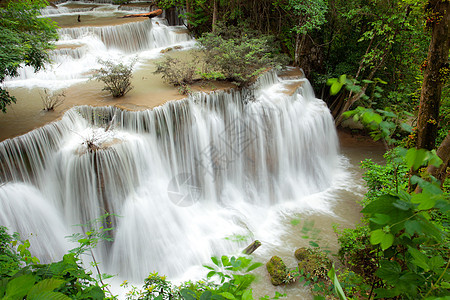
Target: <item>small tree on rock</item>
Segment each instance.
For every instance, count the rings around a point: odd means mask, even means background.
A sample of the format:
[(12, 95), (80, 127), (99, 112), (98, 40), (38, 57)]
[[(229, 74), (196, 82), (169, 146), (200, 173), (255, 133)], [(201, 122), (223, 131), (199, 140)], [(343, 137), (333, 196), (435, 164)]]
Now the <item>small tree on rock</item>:
[(101, 68), (96, 70), (96, 74), (92, 78), (98, 81), (102, 81), (106, 86), (101, 90), (109, 91), (113, 97), (118, 98), (123, 96), (127, 93), (133, 88), (131, 84), (132, 72), (135, 62), (135, 61), (130, 62), (132, 63), (126, 64), (121, 62), (117, 64), (112, 61), (99, 59), (99, 63), (103, 66)]

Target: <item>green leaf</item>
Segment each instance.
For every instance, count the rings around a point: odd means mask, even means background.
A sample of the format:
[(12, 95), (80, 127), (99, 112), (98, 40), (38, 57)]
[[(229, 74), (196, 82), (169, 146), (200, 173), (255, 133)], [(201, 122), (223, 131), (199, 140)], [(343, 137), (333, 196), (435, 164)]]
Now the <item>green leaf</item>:
[(316, 242), (312, 241), (309, 241), (309, 245), (313, 247), (318, 248), (319, 246)]
[(263, 265), (263, 263), (258, 262), (256, 263), (255, 263), (248, 267), (249, 268), (245, 271), (248, 272), (249, 272)]
[(208, 291), (204, 291), (201, 295), (199, 300), (210, 300), (212, 296), (212, 295), (211, 291), (207, 290)]
[(409, 133), (411, 133), (413, 128), (409, 124), (405, 123), (401, 123), (400, 126), (403, 130)]
[(343, 85), (343, 84), (339, 82), (336, 82), (332, 84), (330, 88), (330, 94), (332, 95), (336, 95), (341, 89)]
[(421, 193), (412, 195), (411, 202), (413, 203), (417, 203), (419, 204), (418, 209), (421, 210), (427, 210), (433, 208), (436, 202), (436, 197), (424, 192)]
[(220, 293), (220, 295), (227, 299), (236, 299), (235, 296), (228, 292), (222, 292), (224, 293)]
[(398, 262), (394, 261), (381, 260), (380, 263), (380, 268), (376, 271), (376, 275), (380, 277), (382, 279), (386, 280), (390, 282), (390, 284), (395, 284), (398, 280), (401, 274), (401, 268)]
[(441, 158), (437, 155), (436, 150), (433, 149), (430, 154), (429, 164), (433, 165), (435, 167), (439, 167), (441, 166), (443, 162)]
[(442, 272), (440, 268), (445, 264), (445, 260), (439, 255), (438, 255), (430, 258), (428, 262), (428, 267), (429, 265), (430, 269), (436, 273)]
[(61, 286), (66, 281), (58, 279), (50, 278), (51, 279), (46, 279), (39, 282), (33, 286), (30, 290), (27, 295), (28, 299), (33, 299), (29, 297), (33, 297), (36, 294), (43, 292), (52, 291), (57, 288)]
[(422, 228), (420, 223), (416, 220), (407, 220), (405, 223), (405, 229), (408, 234), (412, 236), (413, 235), (416, 233), (422, 233)]
[(35, 281), (35, 276), (31, 274), (26, 274), (13, 279), (7, 284), (6, 289), (4, 300), (21, 299), (25, 297), (25, 296), (34, 285)]
[[(228, 266), (232, 265), (230, 264), (230, 260), (227, 256), (223, 255), (221, 258), (222, 265), (225, 267)], [(235, 259), (233, 256), (232, 259)]]
[(211, 257), (212, 262), (217, 266), (221, 267), (222, 266), (218, 258), (216, 257)]
[(249, 290), (245, 290), (242, 296), (242, 300), (253, 300), (252, 291), (251, 289), (247, 289)]
[(426, 272), (430, 270), (430, 268), (428, 264), (428, 258), (422, 253), (418, 250), (409, 246), (408, 247), (408, 253), (414, 258), (412, 261), (415, 265), (420, 267)]
[(344, 74), (340, 76), (339, 79), (339, 83), (343, 84), (342, 85), (346, 83), (347, 78), (345, 74)]
[(335, 292), (338, 296), (340, 300), (346, 300), (346, 297), (344, 292), (335, 273), (334, 264), (329, 271), (328, 273), (328, 277), (332, 280), (333, 284), (333, 287)]
[(393, 206), (393, 203), (398, 200), (398, 198), (394, 196), (386, 194), (380, 196), (373, 201), (371, 202), (362, 209), (361, 212), (365, 214), (385, 213), (391, 211)]
[(27, 300), (71, 300), (71, 298), (59, 292), (55, 292), (47, 291), (46, 292), (42, 292), (37, 294), (31, 298), (27, 296)]
[(371, 244), (375, 245), (381, 243), (381, 240), (382, 242), (384, 235), (385, 237), (385, 233), (382, 229), (378, 229), (373, 231), (370, 233), (370, 240)]
[(386, 233), (383, 229), (379, 229), (372, 231), (370, 234), (370, 241), (372, 245), (380, 244), (381, 247), (383, 251), (392, 246), (394, 240), (394, 236), (390, 233)]
[[(86, 293), (85, 293), (80, 297), (78, 299), (100, 300), (101, 300), (105, 298), (105, 296), (104, 291), (98, 286), (91, 286), (90, 288), (89, 286), (89, 291)], [(156, 300), (156, 298), (154, 299)]]
[(385, 214), (374, 213), (376, 214), (374, 214), (375, 217), (374, 218), (370, 218), (369, 220), (375, 223), (382, 225), (387, 224), (390, 219), (390, 216)]
[(180, 293), (184, 300), (196, 300), (197, 298), (195, 292), (192, 291), (188, 289), (182, 289), (180, 292)]
[(420, 167), (426, 163), (427, 154), (428, 150), (422, 149), (411, 148), (407, 151), (406, 155), (406, 159), (407, 167), (409, 168), (413, 168), (413, 170), (417, 170)]
[(335, 83), (338, 82), (338, 78), (331, 78), (327, 79), (327, 85), (331, 85), (330, 86)]
[(394, 241), (394, 235), (393, 235), (389, 233), (384, 236), (380, 244), (381, 247), (383, 251), (387, 249), (392, 246), (392, 245)]
[(412, 207), (411, 202), (407, 202), (399, 199), (393, 202), (393, 206), (401, 210), (406, 211), (410, 210)]

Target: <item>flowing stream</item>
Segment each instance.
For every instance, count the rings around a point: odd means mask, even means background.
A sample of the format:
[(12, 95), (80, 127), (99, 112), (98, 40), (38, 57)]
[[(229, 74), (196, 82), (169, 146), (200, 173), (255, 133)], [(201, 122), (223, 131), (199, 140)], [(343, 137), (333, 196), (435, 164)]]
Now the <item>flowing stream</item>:
[[(349, 168), (348, 160), (339, 153), (339, 143), (332, 118), (324, 102), (316, 98), (307, 79), (299, 77), (280, 77), (274, 72), (268, 72), (257, 80), (252, 90), (197, 93), (183, 100), (171, 101), (153, 109), (141, 111), (126, 111), (113, 107), (76, 106), (68, 110), (61, 119), (18, 137), (0, 142), (0, 223), (30, 239), (32, 252), (45, 262), (59, 259), (69, 249), (74, 247), (65, 236), (83, 230), (72, 225), (88, 222), (106, 213), (117, 214), (104, 225), (113, 227), (114, 242), (100, 244), (94, 251), (103, 273), (118, 274), (117, 279), (141, 282), (152, 270), (179, 279), (205, 275), (199, 268), (213, 256), (237, 254), (256, 238), (264, 243), (255, 255), (264, 262), (279, 248), (284, 255), (309, 242), (300, 240), (298, 230), (289, 221), (299, 217), (304, 221), (311, 217), (351, 224), (358, 214), (338, 204), (345, 198), (359, 197), (363, 190)], [(106, 57), (126, 60), (138, 55), (138, 65), (157, 55), (162, 47), (179, 44), (189, 47), (194, 43), (181, 28), (168, 26), (163, 19), (98, 26), (94, 13), (107, 18), (126, 13), (111, 4), (94, 5), (65, 3), (57, 9), (48, 9), (43, 12), (53, 17), (73, 20), (80, 13), (82, 26), (68, 26), (60, 29), (60, 47), (53, 53), (54, 63), (42, 72), (34, 73), (26, 67), (19, 77), (6, 81), (8, 87), (44, 87), (55, 89), (86, 80), (98, 57)], [(308, 298), (306, 289), (298, 288), (289, 292), (291, 299)], [(261, 268), (258, 272), (268, 281), (267, 276)], [(261, 296), (272, 291), (262, 289)]]

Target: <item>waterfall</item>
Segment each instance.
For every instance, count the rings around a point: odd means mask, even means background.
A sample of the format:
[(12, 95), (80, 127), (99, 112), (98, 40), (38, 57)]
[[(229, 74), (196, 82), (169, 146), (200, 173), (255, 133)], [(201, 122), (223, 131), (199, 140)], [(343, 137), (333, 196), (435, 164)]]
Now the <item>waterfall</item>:
[[(173, 277), (183, 274), (188, 268), (206, 262), (210, 256), (230, 253), (244, 247), (251, 239), (237, 244), (223, 238), (236, 234), (259, 238), (266, 233), (262, 229), (272, 209), (285, 203), (295, 203), (307, 210), (316, 206), (306, 201), (308, 195), (324, 191), (332, 185), (338, 161), (337, 138), (332, 118), (325, 104), (311, 94), (312, 89), (307, 79), (296, 79), (301, 86), (293, 95), (286, 94), (284, 87), (287, 81), (278, 77), (271, 71), (255, 82), (255, 91), (220, 91), (209, 94), (197, 93), (183, 100), (170, 102), (151, 110), (131, 112), (112, 107), (95, 108), (86, 106), (72, 108), (60, 120), (16, 138), (0, 143), (0, 213), (0, 223), (24, 234), (37, 233), (45, 242), (34, 250), (38, 256), (58, 259), (59, 249), (67, 249), (63, 233), (72, 225), (89, 221), (107, 212), (119, 215), (113, 219), (115, 241), (110, 245), (100, 245), (95, 252), (106, 271), (128, 279), (141, 280), (154, 270)], [(18, 209), (10, 209), (16, 201), (21, 204)]]
[[(51, 17), (67, 26), (58, 29), (59, 39), (56, 43), (56, 49), (50, 53), (51, 63), (47, 65), (40, 71), (36, 73), (32, 67), (24, 66), (18, 70), (19, 75), (13, 78), (9, 78), (4, 82), (7, 87), (25, 86), (30, 87), (37, 86), (55, 90), (67, 87), (81, 81), (86, 81), (94, 69), (101, 67), (97, 60), (107, 58), (116, 61), (122, 61), (126, 62), (138, 57), (138, 63), (159, 56), (162, 48), (175, 45), (191, 47), (194, 42), (183, 26), (169, 26), (166, 20), (162, 18), (145, 19), (121, 19), (117, 18), (126, 14), (125, 8), (119, 10), (117, 5), (103, 4), (94, 4), (99, 7), (92, 8), (92, 3), (82, 3), (74, 8), (65, 3), (56, 8), (50, 7), (42, 10), (43, 17)], [(81, 22), (76, 21), (78, 15), (81, 15)], [(135, 9), (129, 13), (136, 13)]]

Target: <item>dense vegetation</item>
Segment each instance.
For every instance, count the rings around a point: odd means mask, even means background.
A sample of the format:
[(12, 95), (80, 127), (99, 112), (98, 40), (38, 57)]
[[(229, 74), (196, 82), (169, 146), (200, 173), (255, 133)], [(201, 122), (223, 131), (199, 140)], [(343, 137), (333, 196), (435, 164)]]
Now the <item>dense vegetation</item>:
[(19, 68), (24, 65), (33, 67), (36, 71), (42, 68), (49, 59), (47, 50), (52, 49), (51, 41), (57, 39), (56, 25), (51, 20), (44, 18), (37, 18), (40, 14), (40, 9), (47, 5), (47, 1), (43, 0), (22, 0), (18, 1), (10, 1), (6, 4), (0, 2), (0, 106), (0, 110), (6, 113), (6, 106), (11, 103), (17, 101), (1, 85), (7, 76), (17, 76)]
[[(157, 0), (157, 4), (163, 8), (184, 7), (189, 29), (197, 36), (204, 53), (204, 66), (199, 75), (204, 79), (231, 80), (244, 87), (267, 68), (282, 65), (282, 53), (286, 54), (294, 65), (301, 66), (319, 94), (327, 102), (338, 126), (348, 117), (363, 124), (371, 136), (384, 142), (387, 150), (385, 165), (381, 166), (369, 161), (363, 162), (368, 191), (361, 204), (363, 217), (356, 229), (336, 229), (341, 247), (339, 254), (341, 265), (336, 278), (333, 267), (328, 274), (333, 283), (319, 291), (321, 295), (331, 297), (334, 289), (339, 298), (351, 297), (357, 299), (389, 298), (396, 299), (445, 299), (450, 288), (449, 225), (449, 185), (448, 180), (450, 155), (449, 48), (450, 2), (445, 0), (359, 0), (353, 1), (327, 0)], [(86, 237), (78, 237), (81, 249), (65, 256), (63, 261), (42, 266), (28, 253), (26, 240), (16, 249), (13, 238), (0, 229), (0, 260), (1, 268), (0, 295), (10, 299), (36, 298), (39, 293), (51, 293), (55, 297), (64, 294), (76, 299), (104, 297), (106, 285), (80, 267), (79, 255), (91, 246), (94, 230)], [(40, 68), (47, 57), (48, 41), (55, 37), (54, 28), (44, 19), (36, 19), (37, 10), (43, 2), (28, 1), (0, 10), (2, 82), (6, 76), (15, 76), (21, 63)], [(253, 277), (248, 274), (234, 274), (233, 271), (250, 271), (260, 265), (251, 263), (247, 258), (214, 258), (208, 277), (217, 276), (221, 279), (220, 285), (206, 281), (174, 286), (156, 273), (146, 279), (143, 292), (133, 287), (128, 298), (151, 299), (252, 299), (251, 284)], [(180, 62), (169, 59), (157, 69), (172, 83), (183, 87), (192, 82), (196, 68), (188, 64), (174, 73)], [(27, 18), (33, 21), (16, 28), (17, 19), (24, 16), (14, 11), (27, 12)], [(2, 88), (0, 109), (13, 100)], [(19, 286), (23, 287), (20, 295), (12, 294)], [(217, 267), (225, 269), (228, 273), (220, 272)], [(307, 276), (297, 269), (297, 275)]]

